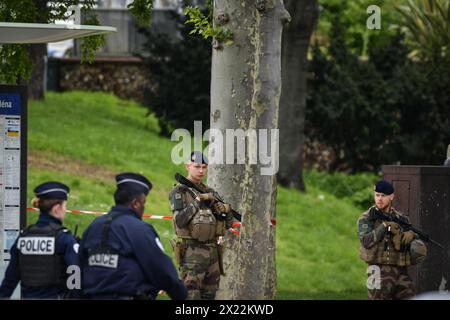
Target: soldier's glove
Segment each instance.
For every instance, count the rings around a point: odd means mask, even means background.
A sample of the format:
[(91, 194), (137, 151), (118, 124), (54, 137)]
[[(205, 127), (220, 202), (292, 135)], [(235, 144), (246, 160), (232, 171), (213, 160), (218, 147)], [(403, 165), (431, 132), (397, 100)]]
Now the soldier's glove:
[(390, 221), (383, 221), (383, 223), (386, 227), (388, 231), (389, 232), (394, 235), (393, 236), (392, 241), (394, 245), (395, 250), (400, 251), (401, 245), (401, 239), (402, 233), (400, 227), (397, 223)]
[(198, 198), (199, 201), (211, 201), (211, 202), (215, 201), (215, 198), (213, 194), (211, 193), (202, 193), (204, 194), (199, 194), (197, 198)]
[(383, 223), (386, 227), (388, 231), (394, 235), (400, 234), (401, 230), (400, 231), (400, 227), (397, 223), (390, 221), (384, 221)]
[(415, 238), (415, 233), (413, 231), (409, 230), (410, 231), (402, 232), (401, 240), (401, 244), (405, 245), (409, 245)]
[(401, 247), (401, 243), (402, 233), (398, 233), (394, 235), (392, 239), (394, 246), (395, 250), (400, 251)]
[(217, 202), (217, 203), (214, 204), (212, 209), (216, 214), (217, 219), (220, 221), (226, 221), (228, 216), (228, 214), (231, 210), (231, 206), (229, 204)]
[(213, 208), (216, 212), (228, 214), (231, 210), (231, 206), (229, 204), (225, 203), (222, 203), (218, 202), (213, 205)]

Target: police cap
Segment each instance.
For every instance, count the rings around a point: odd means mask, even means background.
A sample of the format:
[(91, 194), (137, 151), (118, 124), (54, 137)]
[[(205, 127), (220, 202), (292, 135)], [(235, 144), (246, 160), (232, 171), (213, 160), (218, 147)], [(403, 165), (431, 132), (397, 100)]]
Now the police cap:
[(198, 151), (193, 151), (190, 156), (190, 162), (193, 162), (199, 164), (204, 164), (208, 165), (208, 159), (202, 152)]
[(393, 192), (394, 194), (394, 188), (392, 184), (387, 181), (383, 180), (379, 180), (375, 185), (375, 189), (374, 187), (375, 192), (384, 193), (382, 194), (391, 195)]
[(62, 183), (54, 181), (49, 181), (51, 182), (46, 182), (41, 184), (34, 189), (35, 194), (37, 198), (42, 199), (56, 199), (67, 200), (70, 189), (69, 187)]
[(122, 189), (126, 189), (134, 193), (143, 193), (147, 196), (149, 192), (152, 188), (152, 184), (145, 176), (135, 173), (121, 173), (116, 176), (116, 184), (118, 190)]

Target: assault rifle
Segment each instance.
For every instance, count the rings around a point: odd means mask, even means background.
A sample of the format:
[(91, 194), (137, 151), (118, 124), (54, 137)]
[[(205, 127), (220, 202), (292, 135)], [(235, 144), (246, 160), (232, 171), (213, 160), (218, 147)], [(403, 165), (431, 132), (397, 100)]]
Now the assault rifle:
[[(206, 191), (202, 189), (192, 182), (180, 174), (176, 172), (175, 177), (176, 181), (180, 183), (201, 193), (206, 193)], [(239, 221), (241, 221), (241, 214), (233, 209), (231, 209), (231, 211), (233, 215), (233, 217)], [(216, 193), (215, 192), (215, 197), (217, 202), (225, 203), (221, 197)]]
[(417, 234), (421, 240), (431, 243), (437, 246), (442, 249), (443, 247), (441, 244), (430, 238), (430, 236), (416, 228), (403, 217), (399, 217), (391, 215), (386, 214), (379, 210), (379, 209), (375, 207), (371, 209), (369, 214), (372, 219), (378, 219), (384, 221), (391, 221), (396, 223), (401, 226), (404, 231), (408, 231), (410, 230)]

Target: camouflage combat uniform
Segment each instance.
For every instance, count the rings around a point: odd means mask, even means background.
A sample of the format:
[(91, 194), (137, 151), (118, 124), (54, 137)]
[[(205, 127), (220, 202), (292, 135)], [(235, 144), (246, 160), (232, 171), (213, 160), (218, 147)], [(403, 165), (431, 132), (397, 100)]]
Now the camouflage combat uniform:
[[(368, 280), (368, 296), (370, 300), (388, 300), (407, 299), (415, 296), (415, 287), (410, 277), (407, 272), (407, 267), (412, 265), (409, 245), (400, 247), (400, 251), (395, 249), (393, 241), (393, 236), (383, 224), (381, 220), (374, 220), (370, 215), (371, 208), (362, 214), (358, 221), (358, 234), (360, 242), (360, 258), (368, 263), (368, 270), (369, 280), (374, 277), (371, 271), (377, 270), (377, 277), (380, 276), (379, 282), (372, 286)], [(389, 214), (400, 216), (408, 218), (400, 212), (392, 208)]]
[[(219, 252), (220, 249), (217, 243), (218, 237), (224, 235), (225, 229), (231, 227), (233, 218), (231, 214), (228, 214), (225, 221), (221, 221), (217, 220), (209, 202), (198, 202), (195, 198), (199, 193), (195, 190), (181, 184), (177, 184), (172, 190), (169, 195), (170, 206), (174, 217), (173, 221), (176, 235), (181, 239), (182, 252), (180, 259), (180, 275), (188, 291), (188, 299), (214, 299), (220, 282)], [(197, 185), (207, 193), (216, 193), (213, 189), (201, 183)]]

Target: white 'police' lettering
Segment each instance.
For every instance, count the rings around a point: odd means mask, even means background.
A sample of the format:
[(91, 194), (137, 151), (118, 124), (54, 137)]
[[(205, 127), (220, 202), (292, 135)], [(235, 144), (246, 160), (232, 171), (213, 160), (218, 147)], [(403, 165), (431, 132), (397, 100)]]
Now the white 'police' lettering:
[(51, 237), (20, 237), (17, 243), (17, 248), (22, 254), (27, 255), (53, 255), (55, 252), (55, 238)]
[(99, 253), (97, 254), (93, 254), (89, 256), (89, 258), (88, 262), (89, 266), (98, 266), (110, 268), (117, 268), (119, 256), (117, 254)]

